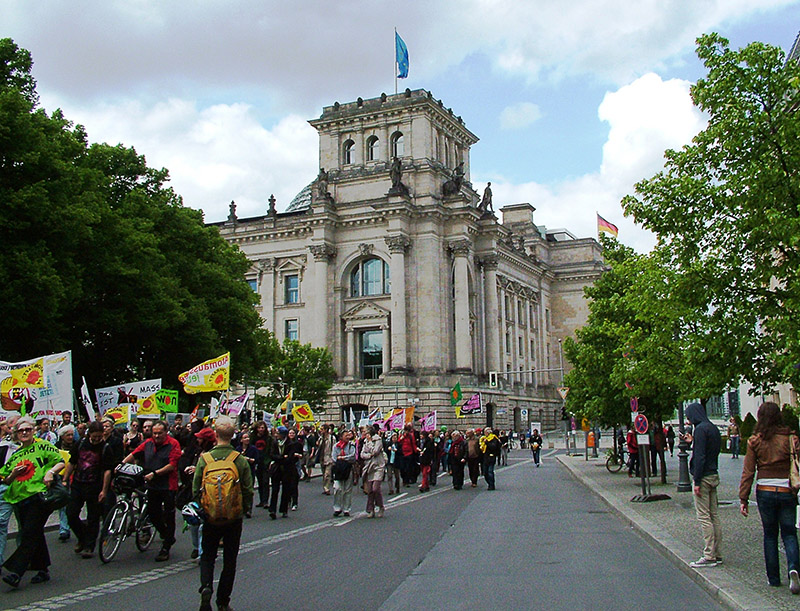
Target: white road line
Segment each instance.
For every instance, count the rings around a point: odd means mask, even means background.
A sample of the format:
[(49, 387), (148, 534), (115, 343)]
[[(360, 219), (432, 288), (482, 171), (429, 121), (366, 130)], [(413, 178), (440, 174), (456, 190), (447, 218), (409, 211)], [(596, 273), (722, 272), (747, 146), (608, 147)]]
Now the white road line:
[(394, 503), (400, 499), (408, 495), (407, 491), (404, 493), (400, 494), (390, 499), (386, 504), (388, 505)]
[[(84, 603), (88, 600), (109, 594), (123, 591), (161, 578), (196, 569), (197, 565), (194, 560), (184, 560), (165, 567), (161, 567), (85, 588), (31, 603), (7, 611), (46, 611), (71, 605)], [(239, 555), (262, 549), (266, 547), (298, 537), (314, 533), (331, 526), (342, 526), (356, 519), (366, 519), (366, 513), (343, 520), (339, 519), (330, 519), (314, 524), (266, 537), (241, 545)], [(398, 507), (433, 497), (451, 490), (451, 485), (433, 491), (413, 496), (404, 493), (392, 499), (392, 507)], [(533, 459), (526, 459), (511, 465), (498, 468), (498, 472), (518, 467), (530, 463)], [(278, 549), (269, 553), (278, 553)]]

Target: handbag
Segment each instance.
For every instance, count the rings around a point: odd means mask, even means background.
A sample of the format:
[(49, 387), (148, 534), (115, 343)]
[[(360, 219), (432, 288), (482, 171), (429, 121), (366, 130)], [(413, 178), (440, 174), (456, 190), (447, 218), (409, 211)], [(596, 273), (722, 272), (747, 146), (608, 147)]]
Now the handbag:
[(789, 474), (789, 481), (791, 489), (795, 495), (800, 491), (800, 461), (795, 450), (795, 440), (798, 439), (794, 436), (790, 436), (790, 446), (791, 456)]
[(70, 497), (68, 489), (63, 483), (61, 477), (57, 475), (48, 489), (38, 493), (39, 499), (45, 504), (49, 511), (56, 511), (66, 506)]
[(332, 476), (335, 481), (343, 481), (347, 480), (350, 476), (352, 468), (352, 464), (344, 459), (337, 459), (334, 464), (332, 468)]

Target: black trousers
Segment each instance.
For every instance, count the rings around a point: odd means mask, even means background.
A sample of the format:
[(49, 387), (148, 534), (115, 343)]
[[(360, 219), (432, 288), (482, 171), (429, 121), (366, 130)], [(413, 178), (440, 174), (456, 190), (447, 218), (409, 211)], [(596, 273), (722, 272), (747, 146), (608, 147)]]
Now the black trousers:
[(279, 509), (281, 513), (287, 513), (291, 499), (296, 498), (297, 490), (298, 476), (294, 465), (290, 465), (278, 470), (271, 478), (271, 493), (269, 507), (269, 513), (275, 513), (278, 508), (278, 494), (280, 490), (280, 502)]
[(29, 569), (39, 571), (47, 570), (51, 563), (48, 549), (44, 533), (45, 524), (51, 512), (36, 494), (16, 504), (14, 508), (19, 528), (19, 541), (17, 549), (5, 562), (3, 566), (9, 571), (21, 576)]
[(175, 491), (165, 490), (148, 489), (148, 511), (152, 522), (161, 537), (163, 546), (169, 548), (175, 543)]
[(464, 480), (465, 464), (461, 462), (461, 458), (451, 458), (449, 464), (452, 474), (452, 481), (454, 488), (459, 489), (463, 487)]
[[(97, 500), (102, 487), (98, 485), (89, 485), (73, 482), (70, 489), (70, 500), (67, 506), (67, 516), (70, 527), (75, 534), (80, 545), (85, 549), (93, 552), (98, 535), (102, 510), (102, 504)], [(80, 511), (85, 503), (87, 510), (87, 519), (84, 523), (80, 518)]]
[(480, 472), (480, 458), (467, 458), (467, 463), (469, 471), (469, 476), (472, 484), (477, 484), (479, 478)]
[(235, 578), (238, 552), (240, 544), (243, 523), (240, 519), (229, 524), (221, 525), (216, 525), (209, 522), (204, 523), (202, 533), (200, 567), (201, 590), (207, 587), (213, 589), (213, 583), (215, 562), (221, 539), (223, 547), (223, 566), (219, 580), (216, 601), (218, 606), (229, 604)]

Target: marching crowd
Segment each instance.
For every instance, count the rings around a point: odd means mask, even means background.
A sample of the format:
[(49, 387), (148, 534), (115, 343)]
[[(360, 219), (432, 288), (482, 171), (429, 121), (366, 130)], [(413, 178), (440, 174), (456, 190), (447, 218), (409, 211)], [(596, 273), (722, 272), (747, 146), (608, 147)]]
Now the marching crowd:
[[(176, 539), (176, 510), (182, 510), (191, 538), (193, 559), (201, 558), (201, 609), (209, 609), (217, 548), (223, 545), (223, 570), (217, 593), (218, 609), (228, 608), (243, 520), (253, 517), (255, 508), (263, 508), (271, 519), (286, 518), (299, 507), (299, 482), (310, 480), (314, 467), (320, 470), (322, 494), (332, 496), (332, 516), (351, 516), (354, 489), (364, 490), (367, 518), (383, 518), (385, 511), (383, 484), (388, 483), (388, 495), (400, 494), (402, 489), (417, 486), (421, 494), (430, 490), (442, 473), (450, 476), (453, 488), (476, 487), (482, 475), (490, 491), (495, 489), (495, 464), (505, 464), (511, 436), (504, 432), (486, 429), (419, 431), (407, 423), (402, 431), (383, 431), (377, 424), (359, 427), (344, 425), (269, 426), (264, 420), (242, 428), (224, 415), (211, 424), (197, 418), (186, 424), (179, 413), (171, 426), (164, 420), (133, 420), (125, 429), (115, 425), (112, 417), (89, 423), (73, 423), (67, 411), (55, 428), (47, 417), (35, 421), (29, 416), (12, 416), (0, 423), (0, 558), (3, 582), (17, 589), (25, 573), (33, 570), (32, 584), (49, 581), (50, 557), (44, 531), (50, 513), (59, 512), (59, 541), (66, 542), (74, 538), (74, 551), (82, 559), (94, 558), (105, 516), (115, 504), (114, 474), (127, 465), (137, 465), (147, 494), (149, 516), (162, 541), (155, 561), (167, 561)], [(210, 469), (219, 474), (226, 469), (235, 475), (227, 479), (217, 474), (216, 483), (232, 481), (233, 485), (224, 489), (225, 501), (233, 507), (214, 506), (206, 496)], [(18, 522), (17, 545), (12, 555), (5, 557), (9, 521), (12, 513)], [(529, 440), (537, 464), (541, 438), (537, 434)]]

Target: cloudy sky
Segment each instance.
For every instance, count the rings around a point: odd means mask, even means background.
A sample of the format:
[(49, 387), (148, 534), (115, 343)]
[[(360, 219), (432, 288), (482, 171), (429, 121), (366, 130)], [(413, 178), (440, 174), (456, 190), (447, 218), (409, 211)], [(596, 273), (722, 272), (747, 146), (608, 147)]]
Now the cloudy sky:
[(166, 167), (187, 206), (203, 209), (209, 222), (226, 218), (230, 200), (236, 200), (240, 217), (265, 213), (270, 193), (276, 196), (279, 211), (318, 173), (317, 134), (306, 121), (319, 116), (323, 105), (394, 93), (394, 27), (410, 48), (410, 75), (399, 87), (426, 88), (460, 116), (481, 141), (472, 148), (472, 182), (480, 192), (487, 180), (493, 182), (495, 208), (526, 201), (536, 206), (535, 221), (550, 228), (566, 227), (579, 237), (596, 236), (595, 210), (620, 227), (620, 239), (644, 252), (654, 239), (623, 217), (619, 201), (638, 181), (660, 170), (664, 149), (679, 147), (704, 127), (704, 119), (691, 105), (688, 86), (704, 73), (694, 54), (695, 39), (704, 32), (719, 31), (737, 48), (757, 39), (789, 50), (800, 27), (800, 0), (473, 0), (422, 2), (283, 0), (108, 0), (62, 1), (0, 0), (0, 33), (32, 52), (41, 103), (48, 111), (62, 107), (67, 118), (86, 126), (91, 140), (131, 145), (155, 167)]

